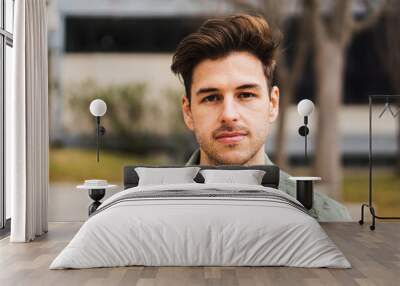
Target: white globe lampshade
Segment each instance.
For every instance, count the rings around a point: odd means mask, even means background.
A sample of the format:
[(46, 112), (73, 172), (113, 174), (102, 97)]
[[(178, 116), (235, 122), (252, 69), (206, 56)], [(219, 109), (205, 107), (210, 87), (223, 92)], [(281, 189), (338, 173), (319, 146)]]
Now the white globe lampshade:
[(302, 116), (308, 116), (312, 113), (314, 109), (314, 105), (312, 101), (307, 99), (304, 99), (299, 102), (297, 107), (298, 109), (298, 113)]
[(107, 110), (107, 106), (106, 104), (103, 100), (99, 99), (94, 99), (90, 104), (90, 111), (94, 116), (99, 117), (103, 116), (106, 112)]

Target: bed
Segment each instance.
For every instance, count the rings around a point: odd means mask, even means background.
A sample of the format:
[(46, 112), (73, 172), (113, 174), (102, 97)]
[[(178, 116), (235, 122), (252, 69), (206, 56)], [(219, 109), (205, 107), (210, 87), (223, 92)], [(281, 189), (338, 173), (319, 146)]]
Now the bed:
[[(127, 166), (124, 170), (124, 190), (105, 200), (84, 224), (72, 240), (52, 262), (50, 269), (109, 267), (137, 265), (152, 266), (274, 266), (351, 268), (350, 263), (327, 235), (316, 220), (308, 214), (300, 202), (278, 189), (279, 179), (279, 169), (275, 166), (221, 166), (215, 167), (201, 166), (191, 182), (179, 183), (174, 182), (146, 185), (140, 185), (138, 171), (144, 166)], [(219, 183), (220, 176), (215, 177), (218, 181), (204, 181), (205, 173), (212, 169), (219, 170), (235, 170), (244, 173), (244, 169), (262, 170), (261, 184), (239, 183), (235, 182), (238, 176), (231, 178), (232, 182)], [(160, 172), (165, 172), (178, 167), (165, 167)]]

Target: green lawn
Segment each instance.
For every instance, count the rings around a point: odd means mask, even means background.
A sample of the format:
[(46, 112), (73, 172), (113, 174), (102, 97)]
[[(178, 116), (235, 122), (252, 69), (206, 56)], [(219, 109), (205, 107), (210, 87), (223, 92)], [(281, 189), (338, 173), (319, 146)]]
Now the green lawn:
[(96, 150), (74, 149), (50, 149), (50, 167), (49, 174), (51, 182), (60, 182), (64, 181), (77, 182), (81, 182), (87, 179), (105, 179), (111, 182), (122, 182), (123, 165), (147, 164), (149, 165), (156, 164), (165, 164), (168, 159), (164, 156), (158, 155), (142, 157), (124, 153), (105, 151), (100, 151), (100, 162), (96, 161)]
[[(86, 179), (105, 179), (111, 182), (122, 183), (122, 170), (124, 165), (145, 164), (168, 164), (168, 159), (164, 156), (159, 155), (149, 156), (137, 156), (124, 153), (104, 151), (100, 152), (100, 163), (96, 162), (96, 150), (72, 149), (50, 149), (50, 182), (82, 182)], [(400, 176), (396, 176), (391, 169), (381, 169), (374, 172), (373, 182), (374, 190), (374, 203), (380, 216), (400, 216)], [(344, 173), (343, 190), (343, 198), (345, 202), (352, 202), (357, 203), (368, 202), (368, 168), (359, 170), (351, 169), (345, 169)]]
[[(379, 216), (400, 216), (400, 176), (395, 174), (392, 169), (379, 169), (373, 172), (373, 203), (377, 210)], [(343, 199), (347, 202), (363, 202), (368, 203), (368, 194), (369, 190), (368, 179), (368, 169), (360, 171), (360, 170), (355, 171), (350, 170), (346, 170), (343, 185)]]

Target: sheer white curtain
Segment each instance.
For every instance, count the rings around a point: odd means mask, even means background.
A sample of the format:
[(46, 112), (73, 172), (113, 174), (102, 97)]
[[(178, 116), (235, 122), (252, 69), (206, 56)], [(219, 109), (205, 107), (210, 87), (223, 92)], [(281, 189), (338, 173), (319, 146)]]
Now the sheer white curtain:
[(14, 48), (13, 91), (10, 97), (6, 98), (6, 187), (11, 189), (11, 231), (10, 242), (26, 242), (31, 240), (47, 231), (48, 167), (48, 90), (47, 45), (47, 27), (46, 0), (20, 0), (15, 2), (14, 37)]

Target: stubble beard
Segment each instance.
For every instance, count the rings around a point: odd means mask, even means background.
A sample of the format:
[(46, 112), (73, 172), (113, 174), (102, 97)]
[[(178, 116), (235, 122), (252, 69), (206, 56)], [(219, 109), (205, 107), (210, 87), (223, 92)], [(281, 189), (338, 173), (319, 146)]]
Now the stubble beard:
[[(208, 158), (207, 159), (210, 165), (245, 165), (255, 157), (264, 143), (264, 141), (260, 139), (255, 140), (255, 142), (252, 142), (254, 146), (258, 146), (255, 148), (250, 148), (253, 146), (249, 146), (248, 150), (241, 152), (245, 156), (240, 156), (233, 158), (224, 156), (216, 145), (219, 144), (213, 136), (209, 139), (203, 140), (203, 138), (195, 132), (196, 139), (201, 149), (205, 154)], [(236, 144), (228, 144), (224, 146), (230, 149), (239, 148), (240, 143)], [(245, 135), (250, 137), (251, 133), (247, 133), (249, 134)]]

